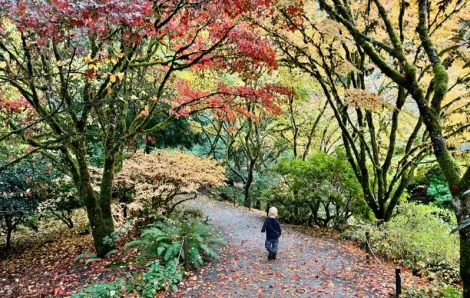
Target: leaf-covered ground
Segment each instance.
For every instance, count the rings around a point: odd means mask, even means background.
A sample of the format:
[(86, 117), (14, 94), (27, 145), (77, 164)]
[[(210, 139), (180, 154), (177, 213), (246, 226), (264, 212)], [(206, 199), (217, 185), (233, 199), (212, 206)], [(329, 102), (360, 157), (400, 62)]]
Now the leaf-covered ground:
[[(213, 262), (197, 271), (181, 284), (178, 291), (170, 295), (174, 297), (388, 297), (394, 290), (394, 266), (390, 264), (381, 265), (376, 262), (369, 266), (365, 264), (365, 255), (354, 243), (326, 238), (320, 238), (283, 226), (283, 235), (280, 241), (278, 260), (271, 262), (267, 262), (267, 254), (264, 249), (264, 238), (260, 231), (264, 217), (262, 213), (241, 207), (234, 207), (227, 203), (199, 199), (186, 205), (199, 208), (209, 216), (211, 223), (219, 227), (225, 234), (228, 245), (221, 253), (221, 262)], [(101, 281), (113, 281), (132, 272), (145, 270), (145, 262), (136, 262), (135, 251), (126, 251), (120, 242), (121, 249), (113, 256), (87, 264), (73, 261), (78, 255), (93, 251), (91, 235), (72, 235), (68, 237), (63, 236), (51, 243), (47, 243), (39, 247), (29, 249), (0, 262), (0, 297), (68, 297), (85, 285)], [(404, 272), (405, 284), (419, 286), (423, 282)]]
[(104, 259), (97, 259), (85, 264), (88, 259), (74, 260), (81, 254), (94, 252), (93, 243), (91, 235), (81, 235), (72, 234), (68, 236), (64, 235), (52, 242), (36, 247), (32, 247), (19, 254), (13, 254), (8, 258), (0, 261), (0, 297), (23, 297), (27, 298), (46, 297), (69, 297), (87, 284), (103, 281), (113, 281), (131, 272), (141, 271), (146, 268), (141, 264), (133, 263), (136, 253), (123, 250), (124, 243), (120, 243), (120, 250), (113, 255)]
[[(376, 262), (368, 266), (365, 262), (365, 254), (355, 245), (349, 242), (315, 237), (283, 226), (283, 234), (280, 241), (277, 261), (267, 261), (267, 253), (264, 249), (264, 235), (260, 232), (264, 215), (256, 211), (249, 211), (245, 208), (233, 206), (227, 203), (204, 200), (191, 201), (191, 207), (199, 208), (208, 215), (212, 222), (225, 233), (228, 245), (222, 253), (221, 262), (213, 263), (199, 270), (197, 274), (184, 281), (173, 297), (386, 297), (394, 293), (395, 281), (395, 267), (391, 264), (380, 264)], [(418, 285), (422, 282), (406, 271), (403, 275), (406, 284)]]

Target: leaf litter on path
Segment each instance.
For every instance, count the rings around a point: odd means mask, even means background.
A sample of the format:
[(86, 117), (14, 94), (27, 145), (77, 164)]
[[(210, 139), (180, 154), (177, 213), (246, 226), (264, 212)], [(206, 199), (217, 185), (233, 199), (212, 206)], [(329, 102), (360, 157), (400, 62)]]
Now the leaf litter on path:
[[(210, 218), (210, 222), (221, 229), (228, 244), (221, 254), (221, 261), (211, 263), (195, 272), (197, 278), (185, 280), (173, 295), (175, 297), (339, 297), (388, 297), (394, 294), (395, 280), (395, 265), (388, 263), (369, 265), (365, 263), (365, 254), (354, 244), (350, 242), (318, 237), (301, 232), (282, 224), (283, 231), (279, 246), (278, 259), (274, 261), (267, 261), (267, 253), (264, 249), (264, 235), (260, 232), (265, 213), (240, 207), (235, 207), (229, 203), (213, 201), (203, 198), (188, 203), (189, 207), (201, 209)], [(404, 271), (405, 284), (423, 282)]]

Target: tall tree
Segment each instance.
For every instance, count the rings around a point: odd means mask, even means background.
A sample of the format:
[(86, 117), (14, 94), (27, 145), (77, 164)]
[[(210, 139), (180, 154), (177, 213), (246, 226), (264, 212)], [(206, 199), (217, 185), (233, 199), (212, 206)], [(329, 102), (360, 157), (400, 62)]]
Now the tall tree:
[[(245, 80), (232, 89), (238, 91), (231, 94), (240, 102), (239, 113), (238, 117), (230, 119), (214, 120), (200, 126), (210, 143), (210, 154), (215, 154), (216, 149), (221, 146), (225, 152), (225, 164), (228, 169), (243, 182), (244, 201), (245, 207), (251, 207), (258, 201), (252, 200), (250, 189), (254, 181), (255, 169), (260, 173), (267, 163), (276, 159), (285, 148), (278, 146), (276, 137), (273, 133), (273, 124), (275, 117), (281, 113), (280, 104), (288, 98), (295, 96), (294, 92), (284, 87), (268, 84), (263, 84), (255, 80)], [(273, 95), (273, 103), (268, 105), (264, 99)], [(246, 88), (254, 91), (246, 93)]]
[[(362, 187), (365, 200), (378, 219), (388, 220), (404, 192), (420, 159), (429, 151), (429, 145), (425, 143), (426, 136), (422, 136), (422, 123), (419, 117), (414, 116), (410, 106), (406, 106), (406, 95), (403, 89), (395, 88), (387, 78), (381, 76), (371, 65), (360, 46), (351, 42), (350, 36), (339, 34), (337, 24), (323, 17), (311, 7), (297, 10), (290, 6), (278, 6), (276, 15), (263, 21), (254, 21), (270, 35), (279, 50), (279, 60), (287, 67), (298, 69), (308, 74), (319, 84), (339, 126), (347, 157)], [(310, 6), (315, 2), (309, 1)], [(277, 21), (271, 22), (274, 17)]]
[[(470, 217), (470, 198), (468, 190), (470, 183), (470, 166), (460, 166), (452, 154), (447, 143), (448, 136), (456, 131), (454, 130), (447, 134), (443, 126), (445, 119), (442, 113), (452, 107), (456, 115), (459, 111), (453, 107), (461, 101), (451, 95), (454, 91), (468, 87), (470, 73), (456, 70), (453, 66), (463, 68), (465, 57), (458, 44), (441, 42), (443, 38), (450, 38), (452, 28), (458, 27), (470, 10), (469, 1), (434, 1), (420, 0), (412, 7), (407, 1), (394, 1), (386, 4), (382, 0), (358, 1), (361, 8), (336, 0), (331, 1), (319, 0), (320, 7), (326, 11), (331, 18), (344, 26), (349, 32), (354, 40), (382, 72), (398, 86), (406, 91), (416, 104), (431, 141), (434, 154), (445, 176), (453, 198), (454, 209), (459, 223), (465, 222)], [(460, 230), (460, 272), (463, 283), (463, 297), (470, 297), (470, 226)], [(363, 30), (362, 24), (373, 24), (376, 32)], [(365, 8), (370, 15), (356, 14), (357, 10)], [(468, 129), (468, 122), (457, 130)], [(468, 113), (468, 104), (464, 105), (464, 112)], [(392, 7), (397, 7), (398, 11), (393, 10)], [(422, 77), (428, 78), (424, 83)]]
[[(11, 101), (8, 97), (15, 93), (14, 105), (22, 104), (21, 109), (30, 111), (30, 117), (11, 117), (11, 113), (3, 113), (5, 124), (0, 141), (4, 142), (15, 137), (30, 146), (24, 154), (1, 166), (1, 170), (33, 154), (42, 154), (71, 176), (87, 211), (98, 256), (103, 256), (113, 248), (112, 244), (104, 240), (114, 229), (110, 205), (116, 163), (122, 160), (125, 148), (137, 135), (162, 129), (175, 118), (188, 115), (202, 109), (211, 108), (220, 117), (228, 117), (234, 113), (229, 90), (223, 86), (211, 93), (192, 91), (190, 87), (177, 79), (176, 74), (188, 69), (203, 71), (211, 68), (250, 73), (257, 67), (276, 68), (273, 52), (269, 44), (251, 31), (248, 25), (241, 22), (239, 17), (248, 11), (261, 11), (269, 6), (269, 1), (167, 0), (148, 1), (144, 0), (131, 1), (127, 0), (112, 1), (96, 0), (74, 1), (22, 1), (0, 0), (0, 59), (1, 107), (4, 112), (4, 100)], [(90, 139), (99, 142), (104, 155), (103, 170), (99, 195), (94, 192), (88, 167)], [(162, 117), (160, 122), (148, 125), (156, 117)]]

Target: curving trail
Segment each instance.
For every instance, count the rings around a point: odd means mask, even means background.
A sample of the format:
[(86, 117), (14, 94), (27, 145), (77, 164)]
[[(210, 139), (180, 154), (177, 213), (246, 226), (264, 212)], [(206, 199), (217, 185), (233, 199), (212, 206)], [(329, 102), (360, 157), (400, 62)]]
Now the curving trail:
[[(235, 207), (227, 203), (209, 200), (204, 198), (189, 202), (188, 206), (200, 209), (210, 218), (210, 222), (221, 229), (228, 244), (221, 254), (221, 262), (212, 262), (207, 266), (199, 269), (196, 273), (181, 284), (178, 291), (173, 293), (172, 297), (317, 297), (387, 297), (394, 292), (394, 267), (390, 265), (373, 264), (369, 266), (364, 263), (365, 256), (357, 247), (348, 242), (315, 237), (290, 229), (283, 224), (283, 235), (280, 239), (278, 260), (267, 262), (267, 253), (264, 249), (264, 235), (260, 232), (264, 216), (258, 211), (249, 211), (243, 207)], [(407, 273), (404, 279), (411, 278)]]

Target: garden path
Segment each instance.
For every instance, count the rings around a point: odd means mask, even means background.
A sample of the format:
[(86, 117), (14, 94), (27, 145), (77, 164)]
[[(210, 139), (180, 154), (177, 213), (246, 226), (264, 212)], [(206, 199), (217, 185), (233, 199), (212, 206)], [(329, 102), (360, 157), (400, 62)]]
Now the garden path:
[(240, 207), (235, 207), (229, 203), (215, 201), (204, 198), (190, 202), (188, 206), (200, 209), (210, 218), (210, 222), (222, 230), (228, 245), (221, 253), (221, 262), (210, 262), (209, 265), (198, 270), (180, 285), (179, 290), (171, 295), (175, 297), (338, 297), (388, 297), (394, 290), (394, 267), (389, 264), (379, 264), (365, 265), (365, 254), (356, 246), (350, 242), (316, 237), (284, 226), (279, 246), (278, 260), (267, 262), (267, 253), (264, 249), (264, 235), (260, 231), (264, 217), (262, 212)]

